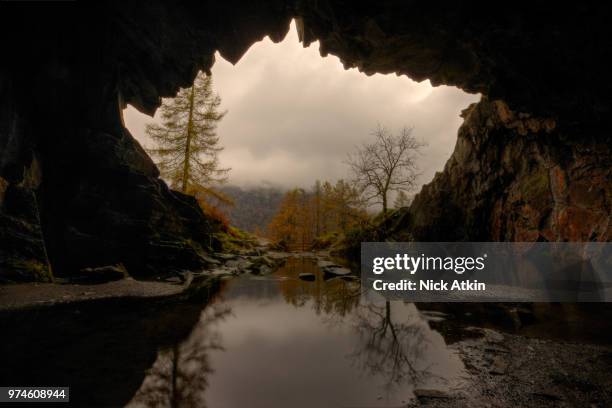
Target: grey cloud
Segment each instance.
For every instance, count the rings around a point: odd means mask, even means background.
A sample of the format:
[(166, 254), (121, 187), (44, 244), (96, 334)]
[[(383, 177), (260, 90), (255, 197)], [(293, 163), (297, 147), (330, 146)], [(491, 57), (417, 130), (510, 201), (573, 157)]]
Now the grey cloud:
[[(403, 126), (413, 126), (416, 135), (429, 143), (421, 158), (422, 182), (428, 182), (436, 171), (441, 170), (455, 144), (457, 130), (462, 121), (459, 112), (480, 97), (449, 87), (432, 88), (428, 82), (417, 83), (406, 77), (376, 75), (369, 77), (354, 70), (345, 71), (338, 59), (332, 56), (321, 59), (317, 43), (304, 50), (298, 42), (294, 27), (281, 44), (273, 44), (267, 39), (253, 46), (237, 65), (233, 66), (218, 56), (212, 71), (216, 90), (223, 99), (222, 107), (230, 111), (218, 128), (225, 149), (221, 154), (222, 164), (233, 168), (229, 182), (241, 185), (260, 183), (264, 181), (289, 187), (310, 185), (316, 179), (333, 180), (347, 176), (348, 169), (343, 163), (347, 153), (370, 136), (370, 131), (379, 123), (396, 130)], [(144, 124), (152, 119), (140, 114), (131, 107), (125, 113), (126, 125), (143, 144), (149, 144), (144, 135)]]

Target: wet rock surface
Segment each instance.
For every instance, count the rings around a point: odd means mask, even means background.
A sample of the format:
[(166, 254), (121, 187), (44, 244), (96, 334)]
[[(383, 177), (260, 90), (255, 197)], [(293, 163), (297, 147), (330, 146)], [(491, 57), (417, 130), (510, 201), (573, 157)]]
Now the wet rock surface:
[(215, 259), (206, 257), (209, 268), (195, 271), (181, 270), (159, 276), (152, 280), (135, 280), (122, 264), (93, 268), (83, 268), (77, 275), (66, 278), (56, 278), (54, 283), (20, 283), (0, 286), (0, 310), (16, 310), (37, 307), (45, 307), (103, 299), (156, 298), (187, 296), (196, 291), (204, 284), (208, 285), (210, 280), (231, 278), (242, 274), (265, 275), (274, 271), (284, 264), (294, 254), (274, 252), (267, 255), (265, 247), (258, 247), (256, 252), (264, 255), (245, 255), (253, 251), (245, 251), (236, 254), (224, 253), (215, 253)]
[(166, 297), (182, 293), (190, 284), (183, 284), (179, 281), (173, 283), (149, 281), (139, 281), (129, 278), (106, 283), (88, 284), (84, 283), (80, 284), (26, 283), (0, 286), (0, 310), (10, 310), (25, 309), (35, 307), (47, 307), (63, 304), (102, 299)]
[(477, 337), (454, 343), (451, 347), (459, 352), (469, 374), (469, 380), (464, 388), (450, 392), (441, 392), (437, 390), (426, 390), (417, 394), (418, 399), (407, 406), (456, 407), (515, 406), (586, 407), (607, 407), (612, 401), (610, 390), (612, 380), (608, 374), (612, 366), (612, 348), (608, 345), (604, 346), (573, 343), (527, 337), (497, 332), (489, 329), (471, 328)]
[(612, 347), (610, 343), (608, 320), (612, 309), (602, 304), (548, 304), (544, 303), (524, 304), (500, 303), (419, 303), (419, 308), (431, 327), (442, 335), (450, 348), (458, 352), (467, 370), (466, 383), (456, 390), (442, 390), (448, 395), (448, 399), (420, 399), (408, 405), (441, 407), (462, 406), (538, 406), (593, 407), (608, 406), (612, 398), (609, 387), (612, 381), (609, 374), (612, 364)]
[(337, 264), (331, 261), (324, 259), (318, 258), (318, 266), (321, 270), (323, 272), (323, 276), (325, 280), (337, 278), (341, 277), (345, 277), (351, 274), (351, 270), (350, 269)]
[(122, 264), (112, 265), (94, 268), (85, 268), (80, 271), (80, 276), (70, 280), (73, 282), (79, 281), (85, 283), (102, 283), (112, 281), (120, 280), (128, 277), (128, 272)]

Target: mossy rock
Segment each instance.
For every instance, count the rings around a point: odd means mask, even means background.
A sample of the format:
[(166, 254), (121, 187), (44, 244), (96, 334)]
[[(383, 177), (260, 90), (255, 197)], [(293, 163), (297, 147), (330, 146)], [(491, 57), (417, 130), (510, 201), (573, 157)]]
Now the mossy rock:
[(520, 186), (520, 190), (523, 200), (532, 207), (540, 211), (550, 206), (552, 195), (550, 187), (550, 179), (547, 169), (542, 168), (537, 171), (530, 174), (521, 180)]
[(253, 248), (257, 243), (257, 238), (253, 235), (247, 232), (234, 227), (229, 227), (227, 232), (220, 232), (214, 235), (220, 241), (222, 250), (231, 253), (237, 253), (246, 249), (248, 250)]
[(33, 259), (10, 259), (0, 266), (8, 272), (2, 274), (5, 278), (11, 281), (20, 282), (26, 281), (31, 282), (53, 282), (53, 275), (48, 265), (37, 260)]

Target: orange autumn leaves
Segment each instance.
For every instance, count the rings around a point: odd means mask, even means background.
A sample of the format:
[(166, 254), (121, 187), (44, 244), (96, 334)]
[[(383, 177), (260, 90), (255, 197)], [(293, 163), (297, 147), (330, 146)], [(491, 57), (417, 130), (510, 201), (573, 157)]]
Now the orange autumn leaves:
[(305, 250), (315, 238), (332, 233), (345, 232), (367, 217), (359, 192), (347, 182), (341, 179), (334, 185), (328, 182), (318, 182), (309, 190), (298, 188), (288, 191), (283, 198), (278, 211), (268, 226), (267, 236), (275, 242), (283, 243), (289, 246), (300, 246)]

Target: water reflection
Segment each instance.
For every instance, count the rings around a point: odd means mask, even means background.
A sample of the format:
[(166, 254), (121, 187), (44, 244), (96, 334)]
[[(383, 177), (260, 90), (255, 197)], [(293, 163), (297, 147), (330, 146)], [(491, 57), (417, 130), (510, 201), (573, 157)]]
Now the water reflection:
[[(397, 406), (413, 398), (412, 390), (417, 387), (438, 388), (456, 385), (463, 374), (463, 366), (458, 356), (448, 350), (441, 335), (432, 330), (413, 305), (395, 302), (375, 304), (361, 300), (358, 281), (337, 278), (325, 281), (313, 260), (293, 259), (273, 275), (265, 278), (238, 278), (226, 285), (215, 304), (206, 308), (190, 336), (178, 345), (160, 351), (156, 361), (131, 402), (132, 407), (150, 406), (271, 407), (354, 406)], [(303, 281), (298, 278), (299, 273), (313, 273), (314, 281)]]
[(139, 388), (143, 388), (144, 373), (159, 360), (159, 350), (169, 350), (176, 344), (188, 344), (195, 334), (194, 327), (199, 329), (204, 306), (207, 314), (211, 309), (206, 306), (209, 296), (185, 300), (137, 298), (107, 299), (46, 307), (0, 312), (0, 325), (3, 329), (0, 345), (0, 384), (28, 385), (39, 384), (64, 384), (70, 387), (70, 401), (73, 406), (84, 407), (120, 407), (129, 402)]
[[(295, 260), (272, 276), (242, 278), (220, 283), (220, 295), (213, 286), (185, 297), (156, 299), (142, 298), (108, 299), (0, 312), (0, 325), (3, 329), (0, 345), (0, 384), (65, 384), (71, 387), (71, 405), (82, 407), (119, 407), (131, 402), (132, 406), (287, 407), (340, 406), (402, 406), (401, 401), (411, 399), (413, 387), (431, 388), (452, 387), (462, 380), (462, 363), (446, 345), (478, 334), (474, 326), (566, 341), (609, 345), (612, 331), (612, 304), (497, 304), (421, 303), (416, 305), (393, 302), (389, 304), (360, 301), (358, 281), (335, 279), (325, 281), (312, 262)], [(300, 281), (297, 275), (308, 270), (316, 276), (313, 282)]]
[[(278, 287), (285, 301), (290, 304), (300, 308), (310, 302), (316, 314), (337, 315), (342, 317), (351, 312), (359, 303), (360, 293), (360, 283), (356, 280), (346, 280), (340, 277), (325, 280), (324, 274), (313, 260), (308, 258), (292, 258), (273, 275), (278, 279)], [(305, 281), (298, 278), (301, 273), (311, 274), (315, 276), (315, 281)]]
[(220, 333), (215, 327), (231, 313), (231, 309), (225, 305), (212, 305), (204, 310), (200, 319), (189, 338), (181, 344), (175, 344), (169, 348), (159, 351), (156, 362), (148, 372), (142, 385), (128, 407), (205, 407), (205, 392), (208, 386), (208, 376), (213, 373), (209, 360), (209, 353), (213, 351), (223, 351)]
[(407, 383), (413, 385), (425, 385), (440, 389), (454, 388), (461, 384), (463, 365), (458, 356), (447, 351), (445, 342), (441, 335), (431, 330), (428, 324), (421, 316), (414, 304), (387, 301), (379, 304), (368, 303), (361, 305), (355, 319), (356, 323), (355, 327), (361, 339), (360, 347), (350, 355), (357, 363), (358, 367), (374, 376), (381, 376), (385, 381), (385, 391), (390, 393)]

